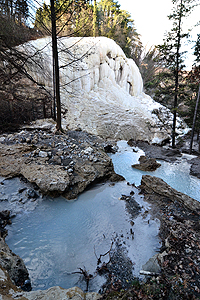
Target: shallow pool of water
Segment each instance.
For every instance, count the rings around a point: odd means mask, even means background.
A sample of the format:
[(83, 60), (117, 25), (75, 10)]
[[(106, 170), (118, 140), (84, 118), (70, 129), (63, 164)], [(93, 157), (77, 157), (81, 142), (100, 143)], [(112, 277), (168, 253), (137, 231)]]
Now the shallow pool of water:
[[(138, 276), (142, 266), (158, 249), (160, 245), (158, 235), (159, 224), (157, 220), (152, 220), (149, 222), (150, 215), (144, 217), (140, 216), (136, 218), (133, 227), (130, 223), (131, 217), (125, 208), (125, 201), (119, 199), (122, 194), (129, 194), (133, 188), (127, 185), (126, 182), (120, 182), (112, 186), (108, 184), (99, 185), (84, 193), (78, 197), (77, 201), (68, 201), (61, 197), (55, 199), (45, 198), (33, 212), (28, 212), (17, 215), (14, 219), (6, 240), (10, 248), (23, 259), (29, 271), (32, 283), (33, 289), (46, 289), (57, 284), (65, 289), (74, 286), (79, 286), (84, 290), (86, 286), (80, 275), (70, 273), (84, 267), (92, 273), (94, 273), (97, 266), (97, 258), (101, 254), (106, 253), (110, 248), (111, 242), (120, 239), (134, 265), (133, 270), (133, 274)], [(89, 287), (91, 291), (97, 291), (105, 280), (98, 275), (91, 283)], [(146, 210), (149, 206), (142, 199), (135, 188), (135, 196), (137, 200), (143, 208), (142, 211)], [(133, 240), (130, 231), (131, 227), (134, 232), (134, 238)], [(108, 260), (108, 256), (104, 259)]]
[[(94, 275), (97, 264), (97, 257), (109, 251), (112, 241), (118, 240), (127, 250), (128, 255), (133, 263), (133, 275), (138, 276), (143, 264), (156, 253), (160, 245), (158, 236), (159, 224), (158, 220), (152, 220), (149, 214), (141, 214), (150, 207), (138, 193), (137, 189), (128, 185), (125, 181), (112, 185), (108, 184), (98, 185), (80, 195), (76, 201), (68, 201), (62, 197), (54, 199), (47, 197), (32, 204), (28, 202), (27, 207), (22, 203), (17, 207), (18, 213), (9, 229), (9, 233), (6, 240), (11, 249), (23, 259), (28, 269), (31, 278), (33, 289), (46, 289), (52, 286), (58, 285), (64, 288), (78, 286), (84, 290), (86, 286), (81, 274), (70, 274), (84, 267)], [(125, 141), (119, 141), (119, 152), (111, 155), (116, 173), (123, 175), (128, 182), (139, 185), (143, 174), (148, 174), (160, 177), (173, 187), (178, 190), (200, 200), (200, 180), (189, 175), (189, 162), (190, 156), (186, 156), (174, 163), (161, 162), (162, 166), (154, 172), (145, 172), (134, 169), (130, 165), (137, 163), (139, 158), (144, 152), (138, 148), (136, 153)], [(142, 207), (142, 212), (134, 220), (134, 225), (131, 224), (131, 217), (125, 207), (125, 201), (119, 200), (122, 194), (128, 195), (133, 189), (135, 193), (134, 198)], [(12, 179), (0, 187), (3, 191), (2, 198), (7, 194), (14, 200), (17, 196), (16, 192), (19, 188), (19, 179)], [(97, 275), (91, 282), (89, 287), (89, 291), (98, 291), (105, 279)], [(16, 205), (17, 201), (11, 201), (9, 205)], [(130, 232), (131, 228), (134, 232), (134, 240)], [(4, 205), (7, 201), (2, 201), (0, 205)]]
[[(111, 154), (110, 156), (112, 159), (116, 173), (122, 175), (128, 182), (137, 184), (136, 186), (140, 185), (141, 181), (142, 175), (146, 174), (154, 176), (161, 178), (171, 186), (177, 190), (188, 195), (197, 200), (200, 201), (200, 180), (195, 177), (190, 175), (190, 167), (189, 160), (195, 156), (184, 155), (175, 162), (171, 163), (163, 161), (157, 161), (161, 163), (161, 167), (156, 170), (152, 172), (148, 172), (135, 169), (130, 166), (138, 163), (138, 160), (141, 155), (144, 155), (144, 152), (140, 149), (133, 147), (129, 146), (126, 141), (118, 141), (119, 151), (115, 154)], [(134, 148), (137, 152), (133, 152), (133, 148)]]

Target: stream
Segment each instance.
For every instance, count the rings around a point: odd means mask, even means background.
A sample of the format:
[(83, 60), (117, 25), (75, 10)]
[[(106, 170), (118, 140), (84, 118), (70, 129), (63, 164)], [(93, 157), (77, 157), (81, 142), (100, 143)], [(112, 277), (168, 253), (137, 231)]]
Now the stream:
[[(132, 168), (131, 165), (138, 162), (139, 156), (145, 153), (141, 150), (136, 148), (136, 152), (124, 141), (118, 142), (119, 150), (116, 154), (111, 155), (116, 173), (123, 175), (127, 181), (111, 184), (107, 183), (94, 186), (80, 195), (77, 200), (69, 201), (62, 197), (55, 198), (47, 197), (39, 197), (37, 201), (28, 204), (27, 209), (21, 209), (25, 206), (18, 207), (16, 216), (12, 219), (12, 225), (8, 227), (8, 234), (6, 241), (10, 248), (24, 260), (30, 275), (33, 290), (44, 289), (57, 285), (66, 288), (77, 286), (85, 290), (86, 285), (82, 275), (75, 273), (80, 268), (84, 268), (94, 275), (97, 265), (97, 258), (109, 250), (112, 242), (120, 246), (132, 262), (132, 268), (133, 276), (139, 276), (139, 272), (144, 264), (159, 250), (160, 244), (158, 235), (159, 227), (159, 220), (151, 218), (148, 212), (149, 206), (138, 193), (138, 189), (126, 183), (129, 182), (139, 186), (142, 174), (150, 174), (163, 178), (166, 182), (179, 191), (183, 192), (200, 201), (200, 181), (196, 178), (189, 175), (189, 165), (188, 160), (193, 157), (187, 155), (173, 163), (161, 162), (162, 166), (154, 172), (143, 172)], [(23, 182), (18, 178), (10, 180), (3, 180), (4, 184), (0, 186), (1, 195), (10, 195), (11, 199), (17, 198), (19, 190), (26, 192), (27, 183)], [(125, 200), (120, 200), (121, 194), (128, 195), (134, 191), (134, 197), (141, 207), (141, 213), (133, 218), (127, 210)], [(105, 282), (105, 277), (97, 276), (90, 282), (89, 291), (98, 291)], [(5, 208), (5, 201), (1, 200), (0, 206)], [(106, 263), (109, 259), (108, 255), (103, 258)]]

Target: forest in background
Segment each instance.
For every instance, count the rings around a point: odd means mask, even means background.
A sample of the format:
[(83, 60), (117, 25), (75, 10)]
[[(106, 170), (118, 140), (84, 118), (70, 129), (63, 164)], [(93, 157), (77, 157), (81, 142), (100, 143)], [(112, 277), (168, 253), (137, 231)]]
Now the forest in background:
[[(57, 26), (56, 29), (57, 36), (105, 36), (114, 40), (123, 50), (128, 58), (132, 58), (138, 66), (143, 77), (145, 92), (150, 95), (157, 101), (173, 110), (174, 78), (174, 64), (172, 56), (175, 55), (172, 48), (172, 40), (176, 45), (176, 40), (168, 39), (168, 43), (147, 49), (142, 45), (139, 34), (129, 12), (121, 10), (120, 6), (117, 1), (111, 0), (90, 1), (84, 0), (57, 0), (55, 3), (55, 9)], [(27, 59), (13, 47), (26, 41), (51, 34), (51, 11), (50, 6), (44, 3), (38, 7), (37, 1), (23, 0), (0, 0), (0, 63), (2, 67), (0, 71), (0, 94), (1, 100), (0, 127), (12, 129), (12, 123), (21, 123), (33, 120), (37, 118), (53, 116), (52, 107), (52, 97), (45, 91), (44, 87), (38, 86), (24, 71), (23, 67)], [(199, 34), (194, 51), (196, 58), (191, 71), (185, 71), (183, 62), (182, 53), (179, 54), (181, 63), (178, 72), (179, 80), (178, 101), (177, 112), (187, 121), (188, 125), (192, 125), (199, 83), (200, 73), (199, 60), (200, 36)], [(196, 125), (196, 131), (199, 132), (199, 107)], [(29, 92), (23, 91), (23, 89), (29, 90)], [(34, 26), (30, 26), (31, 21)], [(178, 2), (181, 0), (177, 0), (173, 2)], [(167, 45), (169, 49), (167, 54)], [(171, 57), (169, 54), (171, 50)]]

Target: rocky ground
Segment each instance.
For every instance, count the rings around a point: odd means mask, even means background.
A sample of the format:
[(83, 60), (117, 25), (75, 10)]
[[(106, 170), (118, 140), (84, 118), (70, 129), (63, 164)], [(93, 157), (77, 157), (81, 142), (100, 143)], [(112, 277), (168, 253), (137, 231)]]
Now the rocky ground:
[(129, 300), (138, 299), (175, 299), (200, 299), (200, 246), (199, 242), (200, 234), (200, 203), (190, 197), (178, 192), (166, 184), (162, 179), (154, 177), (148, 175), (144, 175), (140, 186), (141, 192), (144, 196), (144, 200), (151, 203), (151, 212), (152, 218), (159, 218), (161, 225), (159, 234), (162, 241), (162, 246), (158, 254), (156, 255), (146, 264), (147, 268), (140, 273), (146, 274), (146, 282), (141, 282), (134, 278), (131, 287), (124, 290), (122, 289), (117, 292), (113, 289), (107, 290), (102, 297), (104, 299), (125, 299)]
[[(103, 295), (103, 299), (125, 299), (129, 300), (138, 299), (200, 299), (200, 246), (199, 242), (200, 234), (200, 203), (186, 195), (178, 192), (165, 183), (162, 179), (147, 175), (144, 175), (141, 182), (140, 193), (144, 195), (144, 200), (151, 203), (151, 212), (152, 218), (158, 218), (161, 223), (159, 235), (162, 241), (162, 246), (158, 254), (156, 255), (146, 264), (147, 268), (141, 273), (146, 275), (146, 282), (141, 282), (136, 279), (132, 281), (132, 286), (124, 290), (118, 291), (110, 290)], [(189, 144), (187, 139), (185, 142), (175, 150), (165, 147), (165, 148), (153, 145), (140, 141), (136, 143), (133, 141), (129, 141), (129, 145), (133, 146), (137, 146), (143, 149), (147, 157), (145, 161), (147, 169), (152, 166), (152, 158), (173, 162), (176, 158), (181, 156), (181, 151), (188, 153), (187, 148), (184, 146)], [(200, 166), (200, 159), (198, 155), (197, 157), (191, 160), (191, 166), (190, 173), (199, 178)], [(199, 154), (196, 149), (193, 154)], [(127, 200), (131, 197), (127, 195)]]
[(105, 151), (116, 151), (115, 143), (106, 143), (101, 139), (81, 131), (69, 131), (66, 133), (55, 134), (55, 124), (47, 121), (42, 127), (36, 123), (32, 126), (25, 128), (18, 133), (1, 135), (0, 140), (1, 145), (0, 150), (0, 175), (4, 177), (9, 177), (22, 176), (32, 183), (36, 185), (43, 193), (56, 195), (61, 194), (70, 199), (76, 198), (79, 193), (85, 190), (90, 184), (102, 181), (108, 179), (114, 181), (122, 179), (119, 175), (115, 174), (112, 162)]
[[(24, 284), (29, 283), (28, 272), (22, 260), (11, 251), (5, 242), (6, 231), (5, 226), (12, 222), (10, 217), (24, 208), (28, 210), (29, 205), (31, 202), (31, 207), (38, 204), (42, 194), (46, 194), (57, 195), (61, 194), (69, 199), (76, 198), (78, 194), (87, 188), (90, 184), (107, 180), (116, 181), (124, 179), (114, 172), (112, 161), (105, 152), (117, 150), (115, 142), (106, 142), (94, 136), (81, 131), (70, 131), (58, 134), (55, 130), (55, 124), (50, 121), (42, 122), (38, 121), (22, 129), (19, 133), (3, 134), (0, 137), (0, 176), (7, 178), (20, 177), (22, 181), (27, 181), (32, 184), (32, 188), (21, 188), (13, 194), (8, 197), (1, 193), (0, 198), (1, 201), (7, 200), (5, 204), (9, 207), (10, 202), (13, 209), (10, 216), (10, 211), (2, 211), (0, 215), (1, 232), (0, 245), (0, 265), (7, 270), (8, 274), (13, 282), (18, 286), (28, 289)], [(1, 185), (4, 185), (4, 180), (1, 180)]]
[[(42, 299), (96, 299), (150, 299), (200, 299), (200, 246), (199, 242), (200, 234), (200, 206), (199, 202), (185, 195), (174, 190), (159, 178), (145, 175), (142, 180), (140, 190), (144, 196), (144, 200), (151, 203), (151, 212), (152, 218), (159, 218), (161, 223), (160, 234), (162, 245), (160, 252), (153, 259), (153, 267), (144, 269), (142, 273), (148, 275), (144, 283), (132, 277), (131, 270), (131, 264), (120, 245), (120, 239), (116, 239), (115, 251), (110, 250), (110, 261), (104, 267), (108, 279), (101, 296), (95, 293), (84, 293), (78, 288), (67, 290), (56, 287), (41, 292), (26, 292), (21, 289), (28, 290), (29, 286), (28, 272), (22, 260), (11, 251), (5, 243), (6, 230), (5, 226), (11, 222), (9, 211), (1, 212), (0, 217), (1, 232), (0, 245), (1, 249), (0, 256), (0, 277), (1, 281), (0, 292), (2, 299), (37, 299), (38, 295)], [(0, 175), (6, 177), (21, 176), (36, 186), (42, 193), (61, 194), (69, 198), (74, 198), (92, 183), (107, 180), (122, 180), (114, 173), (112, 162), (105, 152), (115, 152), (117, 148), (115, 142), (106, 142), (94, 136), (81, 131), (70, 131), (65, 134), (55, 134), (55, 125), (48, 122), (42, 125), (37, 123), (26, 128), (15, 134), (4, 134), (0, 136)], [(160, 147), (142, 142), (137, 142), (137, 146), (143, 149), (147, 157), (170, 161), (174, 161), (181, 156), (181, 150)], [(122, 199), (126, 201), (127, 210), (134, 217), (139, 213), (140, 207), (134, 199), (134, 192), (129, 195), (122, 195)], [(199, 178), (199, 157), (192, 159), (191, 173)], [(26, 201), (32, 201), (39, 193), (36, 189), (19, 191), (26, 194)], [(136, 146), (135, 141), (129, 141), (130, 146)]]
[[(155, 145), (151, 145), (146, 142), (140, 141), (135, 142), (134, 140), (130, 140), (129, 139), (128, 144), (133, 147), (137, 146), (138, 147), (144, 151), (147, 158), (151, 159), (151, 161), (149, 161), (149, 165), (147, 166), (139, 164), (137, 167), (139, 167), (139, 169), (148, 170), (152, 170), (156, 168), (156, 164), (154, 160), (152, 160), (152, 159), (163, 160), (169, 162), (175, 162), (178, 157), (181, 157), (182, 153), (186, 153), (189, 154), (190, 140), (190, 136), (186, 136), (185, 140), (181, 140), (181, 142), (177, 143), (177, 147), (174, 149), (168, 146), (163, 147)], [(196, 140), (194, 140), (192, 154), (196, 156), (196, 157), (190, 160), (191, 166), (190, 170), (190, 174), (199, 178), (200, 178), (200, 154), (198, 150), (199, 146), (199, 142)]]

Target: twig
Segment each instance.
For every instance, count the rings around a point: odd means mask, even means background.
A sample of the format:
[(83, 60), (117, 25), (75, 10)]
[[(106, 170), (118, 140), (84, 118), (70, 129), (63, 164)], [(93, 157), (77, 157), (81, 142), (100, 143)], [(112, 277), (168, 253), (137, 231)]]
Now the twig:
[(97, 259), (97, 264), (98, 266), (101, 262), (101, 257), (106, 256), (108, 253), (109, 255), (109, 262), (107, 264), (109, 263), (111, 258), (110, 255), (110, 251), (112, 250), (113, 242), (114, 241), (112, 241), (110, 249), (105, 253), (104, 254), (100, 254), (99, 258), (98, 259), (95, 252), (95, 255), (98, 260)]

